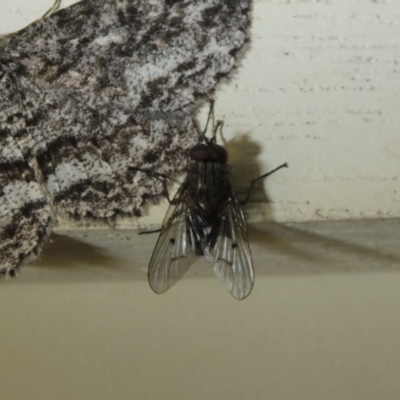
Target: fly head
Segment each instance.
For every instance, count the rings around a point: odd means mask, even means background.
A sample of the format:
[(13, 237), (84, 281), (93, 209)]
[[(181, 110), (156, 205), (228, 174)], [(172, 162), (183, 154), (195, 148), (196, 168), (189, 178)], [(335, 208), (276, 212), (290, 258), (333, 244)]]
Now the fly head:
[(222, 146), (217, 144), (211, 141), (204, 143), (199, 143), (192, 147), (189, 153), (190, 158), (194, 161), (199, 162), (212, 162), (224, 164), (226, 163), (228, 156), (227, 150)]

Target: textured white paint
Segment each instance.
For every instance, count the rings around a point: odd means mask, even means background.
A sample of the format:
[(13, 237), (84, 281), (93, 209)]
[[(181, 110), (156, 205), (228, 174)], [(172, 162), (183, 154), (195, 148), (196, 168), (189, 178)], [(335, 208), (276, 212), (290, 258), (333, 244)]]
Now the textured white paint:
[[(54, 0), (37, 0), (33, 1), (27, 0), (15, 0), (11, 1), (7, 0), (0, 0), (0, 34), (7, 34), (23, 28), (26, 25), (39, 18), (44, 14), (52, 7)], [(64, 7), (77, 2), (76, 0), (62, 0), (62, 7)]]
[[(253, 13), (252, 44), (235, 78), (218, 93), (216, 114), (226, 120), (224, 134), (234, 143), (239, 135), (249, 135), (249, 149), (260, 146), (258, 155), (242, 153), (243, 143), (235, 157), (239, 165), (257, 164), (261, 173), (285, 161), (289, 163), (290, 169), (280, 172), (266, 182), (267, 194), (273, 202), (274, 220), (299, 220), (329, 218), (350, 218), (400, 215), (400, 195), (398, 178), (400, 170), (400, 114), (398, 110), (400, 87), (400, 1), (335, 0), (331, 1), (262, 1), (255, 1)], [(270, 207), (251, 207), (255, 214)]]
[[(236, 172), (235, 180), (238, 186), (244, 186), (253, 177), (285, 161), (289, 163), (290, 169), (281, 171), (265, 182), (267, 196), (273, 203), (265, 203), (265, 193), (256, 194), (255, 199), (260, 202), (251, 204), (248, 208), (249, 217), (254, 220), (273, 219), (280, 221), (400, 216), (400, 193), (398, 179), (400, 168), (400, 114), (398, 110), (400, 87), (400, 1), (347, 0), (323, 1), (272, 1), (255, 0), (253, 10), (252, 43), (235, 75), (229, 83), (221, 84), (217, 94), (216, 116), (225, 120), (224, 134), (228, 142), (232, 164)], [(0, 0), (0, 31), (8, 32), (20, 27), (39, 16), (51, 5), (52, 0), (29, 1), (25, 0), (10, 1)], [(161, 223), (151, 216), (145, 220), (152, 224)], [(204, 107), (202, 115), (204, 121), (206, 112)]]

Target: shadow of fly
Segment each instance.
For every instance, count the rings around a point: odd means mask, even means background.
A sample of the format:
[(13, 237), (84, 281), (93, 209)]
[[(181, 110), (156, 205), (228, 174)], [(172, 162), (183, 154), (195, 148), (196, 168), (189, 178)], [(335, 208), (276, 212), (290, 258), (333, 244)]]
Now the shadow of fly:
[(250, 293), (254, 284), (254, 269), (249, 244), (246, 223), (242, 207), (249, 201), (252, 190), (256, 183), (282, 168), (287, 167), (287, 162), (251, 181), (245, 200), (240, 201), (235, 193), (229, 180), (228, 153), (224, 147), (216, 143), (217, 132), (222, 126), (222, 121), (217, 122), (211, 138), (206, 137), (207, 128), (213, 112), (213, 102), (211, 102), (206, 127), (200, 136), (199, 141), (189, 152), (190, 161), (185, 179), (172, 200), (169, 197), (166, 185), (166, 177), (159, 176), (164, 185), (170, 205), (163, 222), (159, 237), (151, 258), (148, 271), (148, 281), (153, 291), (160, 294), (165, 292), (183, 276), (199, 256), (204, 256), (211, 265), (218, 279), (235, 299), (245, 299)]

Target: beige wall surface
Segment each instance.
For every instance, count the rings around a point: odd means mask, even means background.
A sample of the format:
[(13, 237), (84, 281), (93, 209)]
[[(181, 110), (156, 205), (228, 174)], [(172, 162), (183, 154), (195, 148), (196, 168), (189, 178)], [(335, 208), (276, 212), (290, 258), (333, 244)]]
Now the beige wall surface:
[(169, 293), (159, 297), (152, 293), (144, 280), (109, 283), (105, 282), (72, 282), (53, 284), (41, 283), (4, 288), (0, 291), (0, 311), (2, 347), (0, 363), (0, 399), (5, 400), (68, 400), (151, 399), (314, 400), (397, 400), (399, 396), (400, 325), (398, 315), (400, 278), (398, 273), (383, 273), (362, 276), (342, 275), (315, 277), (258, 277), (256, 291), (246, 301), (238, 302), (229, 297), (214, 279), (183, 281)]
[(206, 263), (200, 262), (166, 294), (156, 296), (147, 285), (146, 270), (156, 236), (139, 236), (135, 231), (62, 231), (54, 235), (38, 263), (25, 267), (17, 280), (2, 283), (0, 293), (1, 356), (0, 361), (0, 400), (71, 400), (145, 399), (320, 400), (398, 400), (400, 388), (400, 250), (398, 243), (400, 220), (367, 222), (318, 223), (297, 225), (261, 224), (251, 228), (250, 235), (256, 272), (256, 283), (252, 294), (244, 301), (234, 300), (221, 286)]

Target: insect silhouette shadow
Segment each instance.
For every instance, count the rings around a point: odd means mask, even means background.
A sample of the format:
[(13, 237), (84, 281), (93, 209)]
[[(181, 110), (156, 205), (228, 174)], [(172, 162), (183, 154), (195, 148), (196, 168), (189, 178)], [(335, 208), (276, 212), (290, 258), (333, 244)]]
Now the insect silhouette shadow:
[[(265, 187), (261, 182), (256, 185), (249, 203), (266, 202), (263, 208), (269, 222), (248, 224), (250, 242), (257, 276), (287, 276), (379, 272), (383, 271), (400, 272), (400, 252), (395, 245), (388, 248), (383, 239), (400, 226), (399, 221), (392, 220), (346, 221), (330, 222), (326, 221), (286, 224), (273, 221), (274, 209), (273, 203), (268, 201), (268, 178)], [(131, 234), (133, 247), (127, 246), (122, 236), (130, 236), (124, 230), (114, 231), (102, 230), (103, 238), (99, 240), (99, 233), (93, 234), (89, 231), (80, 236), (53, 232), (50, 243), (46, 245), (40, 259), (32, 265), (43, 271), (44, 281), (67, 281), (146, 280), (146, 270), (157, 234), (140, 236), (135, 233)], [(262, 171), (257, 159), (261, 150), (260, 146), (249, 138), (248, 134), (239, 134), (233, 139), (222, 143), (227, 149), (230, 157), (228, 161), (232, 170), (231, 183), (242, 200), (251, 181), (267, 171)], [(117, 252), (110, 252), (105, 239), (111, 233), (117, 239), (113, 246), (125, 246), (125, 253), (120, 258)], [(355, 229), (360, 232), (359, 238), (354, 238), (349, 232)], [(381, 237), (376, 238), (373, 232), (381, 232)], [(206, 274), (211, 278), (213, 274)]]
[[(257, 183), (251, 196), (250, 203), (259, 203), (264, 202), (263, 213), (267, 222), (260, 224), (248, 223), (249, 237), (253, 250), (255, 266), (257, 275), (298, 275), (336, 273), (358, 273), (388, 271), (400, 271), (400, 253), (395, 247), (388, 248), (384, 241), (371, 237), (373, 231), (384, 232), (400, 225), (399, 223), (379, 220), (373, 221), (342, 221), (332, 222), (324, 221), (307, 223), (289, 224), (274, 222), (274, 206), (268, 195), (268, 178), (265, 185)], [(251, 181), (266, 172), (261, 169), (257, 159), (261, 151), (260, 146), (249, 138), (248, 134), (236, 133), (235, 138), (229, 141), (223, 139), (223, 143), (227, 150), (230, 157), (228, 161), (232, 169), (232, 177), (231, 181), (239, 197), (243, 199)], [(359, 229), (359, 236), (357, 240), (346, 234), (346, 229)], [(263, 252), (269, 252), (267, 265), (263, 265), (262, 257), (257, 249), (261, 246)], [(326, 230), (327, 223), (333, 226), (331, 230)], [(373, 246), (370, 241), (376, 241)], [(279, 175), (285, 171), (278, 171)], [(324, 233), (318, 233), (322, 229)]]
[[(126, 247), (127, 240), (133, 235), (129, 232), (119, 231), (109, 239), (110, 230), (103, 230), (95, 232), (75, 233), (73, 237), (70, 233), (52, 233), (50, 240), (44, 247), (43, 251), (38, 260), (22, 268), (20, 279), (24, 282), (48, 281), (55, 282), (73, 282), (129, 280), (145, 280), (145, 275), (143, 271), (143, 260), (135, 260), (135, 249), (132, 249), (131, 256), (126, 256), (127, 251), (119, 253), (118, 249), (122, 246)], [(25, 273), (31, 267), (35, 268), (35, 273), (25, 279)]]
[[(304, 276), (328, 274), (388, 272), (400, 272), (400, 250), (396, 250), (395, 244), (387, 250), (384, 245), (385, 239), (377, 240), (372, 247), (370, 241), (373, 229), (377, 229), (385, 238), (385, 231), (389, 236), (391, 228), (400, 227), (400, 221), (382, 221), (338, 221), (333, 223), (332, 231), (321, 233), (326, 227), (326, 221), (290, 224), (284, 224), (271, 221), (262, 223), (249, 224), (249, 234), (257, 276), (277, 277), (282, 276)], [(22, 269), (21, 283), (50, 282), (71, 282), (146, 281), (146, 269), (157, 235), (148, 235), (140, 236), (133, 232), (120, 231), (116, 236), (117, 244), (111, 244), (115, 251), (111, 254), (104, 239), (111, 231), (102, 230), (103, 239), (99, 240), (99, 232), (92, 236), (90, 232), (77, 238), (54, 232), (50, 243), (45, 247), (40, 260)], [(352, 239), (350, 234), (342, 234), (357, 225), (361, 234), (357, 240)], [(213, 274), (209, 273), (205, 275), (197, 268), (196, 274), (186, 276), (189, 280), (199, 275), (213, 279)], [(133, 246), (127, 246), (127, 242), (120, 237), (131, 235)], [(125, 247), (125, 253), (118, 257), (118, 246)], [(201, 270), (207, 268), (208, 262), (201, 262)], [(36, 271), (28, 272), (32, 265)]]
[[(251, 180), (255, 179), (268, 171), (262, 171), (260, 165), (257, 160), (258, 155), (261, 153), (261, 149), (260, 145), (250, 139), (249, 135), (246, 133), (238, 133), (236, 137), (228, 141), (226, 141), (222, 136), (222, 143), (228, 152), (228, 161), (231, 171), (231, 182), (240, 200), (244, 200), (251, 182)], [(269, 198), (263, 186), (263, 179), (254, 186), (251, 194), (250, 203), (263, 202), (269, 202)]]
[[(395, 243), (389, 241), (391, 225), (397, 221), (367, 221), (370, 227), (375, 225), (378, 232), (382, 233), (381, 237), (376, 237), (371, 228), (366, 228), (365, 221), (319, 221), (291, 224), (283, 224), (275, 222), (267, 222), (260, 225), (256, 224), (249, 226), (250, 240), (256, 246), (262, 246), (262, 251), (252, 252), (256, 254), (255, 261), (257, 275), (276, 276), (285, 276), (354, 273), (391, 272), (400, 272), (400, 251)], [(268, 256), (264, 259), (262, 255), (263, 252), (268, 252)], [(349, 231), (350, 226), (354, 231)], [(269, 261), (263, 263), (265, 259)]]

